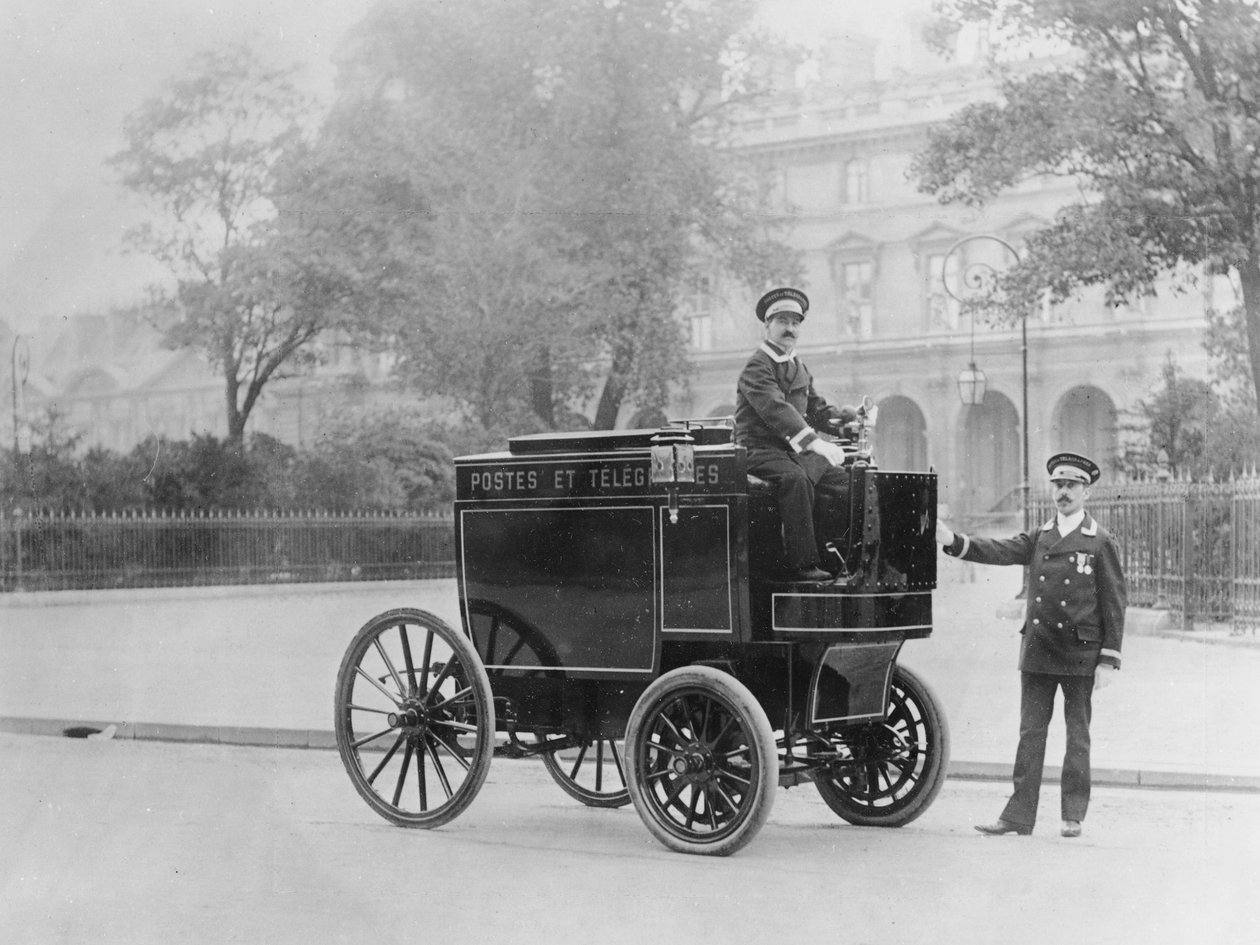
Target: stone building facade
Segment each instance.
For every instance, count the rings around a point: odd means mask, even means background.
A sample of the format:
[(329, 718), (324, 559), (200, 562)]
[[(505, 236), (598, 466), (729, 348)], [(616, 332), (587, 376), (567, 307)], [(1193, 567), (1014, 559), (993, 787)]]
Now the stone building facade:
[[(926, 143), (927, 130), (963, 106), (994, 94), (987, 73), (973, 65), (937, 64), (872, 83), (826, 82), (826, 69), (814, 83), (786, 89), (740, 123), (739, 150), (772, 168), (779, 210), (790, 223), (789, 240), (802, 254), (811, 309), (798, 350), (828, 398), (850, 404), (867, 394), (879, 405), (877, 455), (885, 468), (938, 470), (942, 500), (956, 517), (1008, 519), (1021, 507), (1025, 420), (1031, 489), (1042, 489), (1044, 458), (1061, 449), (1081, 450), (1108, 466), (1121, 446), (1118, 423), (1138, 399), (1150, 395), (1169, 351), (1186, 373), (1205, 377), (1208, 370), (1202, 339), (1206, 306), (1228, 304), (1221, 281), (1186, 292), (1164, 291), (1131, 307), (1108, 307), (1099, 291), (1007, 324), (976, 323), (952, 295), (966, 295), (965, 276), (1008, 266), (1026, 233), (1050, 222), (1058, 208), (1079, 196), (1070, 182), (1050, 178), (1028, 182), (982, 210), (943, 205), (919, 192), (908, 174), (912, 158)], [(690, 330), (694, 376), (670, 409), (673, 416), (722, 416), (733, 412), (735, 378), (761, 336), (752, 308), (757, 294), (714, 277), (703, 281), (683, 308)], [(973, 361), (988, 380), (982, 405), (963, 405), (958, 376)]]

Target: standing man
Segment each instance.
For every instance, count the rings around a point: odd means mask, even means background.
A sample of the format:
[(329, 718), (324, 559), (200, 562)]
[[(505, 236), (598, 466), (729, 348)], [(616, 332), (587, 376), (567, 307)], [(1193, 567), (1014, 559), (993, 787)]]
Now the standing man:
[(830, 421), (843, 419), (843, 411), (816, 394), (810, 372), (794, 353), (809, 303), (807, 296), (795, 288), (778, 288), (766, 293), (757, 303), (756, 314), (764, 326), (764, 340), (743, 369), (737, 384), (735, 419), (735, 442), (747, 449), (747, 472), (773, 484), (781, 517), (789, 580), (813, 582), (830, 581), (833, 575), (819, 566), (821, 555), (814, 526), (832, 504), (848, 501), (849, 476), (844, 467), (845, 455), (842, 447), (817, 435)]
[(1052, 717), (1056, 689), (1062, 688), (1067, 739), (1061, 779), (1062, 837), (1079, 837), (1090, 798), (1090, 727), (1093, 691), (1109, 684), (1118, 668), (1128, 594), (1115, 540), (1083, 508), (1100, 473), (1096, 463), (1075, 453), (1058, 453), (1046, 463), (1058, 514), (1034, 535), (1023, 534), (1007, 539), (973, 538), (954, 532), (938, 520), (937, 536), (947, 554), (983, 564), (1027, 566), (1029, 570), (1026, 613), (1020, 653), (1021, 689), (1020, 735), (1013, 773), (1013, 794), (996, 823), (975, 826), (984, 835), (1031, 835), (1036, 819), (1049, 723)]

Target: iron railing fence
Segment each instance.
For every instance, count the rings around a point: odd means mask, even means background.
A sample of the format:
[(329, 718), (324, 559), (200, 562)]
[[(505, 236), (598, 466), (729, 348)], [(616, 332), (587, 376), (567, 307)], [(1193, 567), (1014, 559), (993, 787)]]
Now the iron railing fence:
[(284, 582), (320, 582), (451, 577), (454, 573), (453, 521), (449, 515), (395, 513), (259, 512), (180, 514), (153, 512), (102, 515), (45, 513), (0, 518), (0, 591), (182, 586)]
[[(1129, 588), (1130, 604), (1172, 610), (1188, 628), (1196, 621), (1230, 623), (1236, 632), (1260, 630), (1260, 476), (1254, 473), (1222, 482), (1148, 481), (1101, 484), (1093, 488), (1088, 509), (1118, 539)], [(1034, 527), (1055, 515), (1050, 496), (1042, 494), (1031, 499)]]
[[(448, 515), (416, 513), (337, 513), (296, 511), (177, 514), (155, 512), (96, 515), (48, 513), (0, 516), (0, 591), (439, 578), (454, 575), (453, 519)], [(1168, 609), (1180, 614), (1187, 627), (1197, 620), (1231, 623), (1236, 630), (1260, 631), (1260, 476), (1254, 474), (1220, 483), (1153, 481), (1103, 484), (1094, 488), (1089, 509), (1118, 538), (1133, 605)], [(1034, 528), (1055, 513), (1048, 494), (1031, 496), (1031, 518)]]

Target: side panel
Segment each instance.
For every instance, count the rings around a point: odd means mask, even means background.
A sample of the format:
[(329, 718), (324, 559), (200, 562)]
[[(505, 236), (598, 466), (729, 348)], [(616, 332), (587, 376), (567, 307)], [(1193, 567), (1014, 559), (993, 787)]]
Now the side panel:
[(660, 509), (662, 630), (666, 634), (692, 633), (708, 635), (729, 636), (736, 632), (738, 615), (734, 581), (738, 573), (734, 555), (732, 510), (729, 502), (699, 505), (685, 505), (677, 510), (677, 521), (671, 521), (667, 508)]
[(462, 594), (465, 623), (491, 674), (528, 673), (551, 669), (578, 676), (649, 675), (654, 671), (657, 620), (654, 589), (655, 506), (650, 504), (569, 507), (544, 505), (459, 509)]
[(886, 710), (888, 688), (895, 659), (901, 643), (893, 643), (830, 646), (819, 662), (811, 688), (811, 718), (813, 723), (846, 722), (883, 718)]
[(770, 591), (770, 628), (775, 638), (785, 635), (806, 638), (823, 638), (830, 634), (837, 634), (836, 639), (873, 639), (894, 634), (900, 639), (928, 636), (932, 627), (931, 593), (848, 593), (838, 588), (817, 591)]

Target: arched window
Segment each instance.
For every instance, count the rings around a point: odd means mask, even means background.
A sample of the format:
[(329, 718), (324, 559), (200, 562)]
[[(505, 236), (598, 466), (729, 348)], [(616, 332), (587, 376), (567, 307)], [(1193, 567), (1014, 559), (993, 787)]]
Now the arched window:
[(904, 396), (892, 396), (880, 402), (877, 418), (874, 458), (882, 469), (906, 471), (923, 471), (927, 469), (926, 425), (922, 411), (914, 401)]
[(1008, 515), (1016, 522), (1022, 510), (1021, 481), (1021, 457), (1018, 413), (1013, 403), (1001, 393), (991, 391), (986, 394), (983, 404), (967, 407), (959, 432), (958, 450), (960, 479), (957, 495), (960, 510), (969, 516), (975, 516), (977, 525)]
[(1055, 437), (1055, 450), (1067, 450), (1080, 452), (1104, 466), (1116, 458), (1118, 447), (1117, 411), (1113, 401), (1105, 392), (1093, 386), (1081, 385), (1070, 389), (1059, 401), (1054, 427)]

